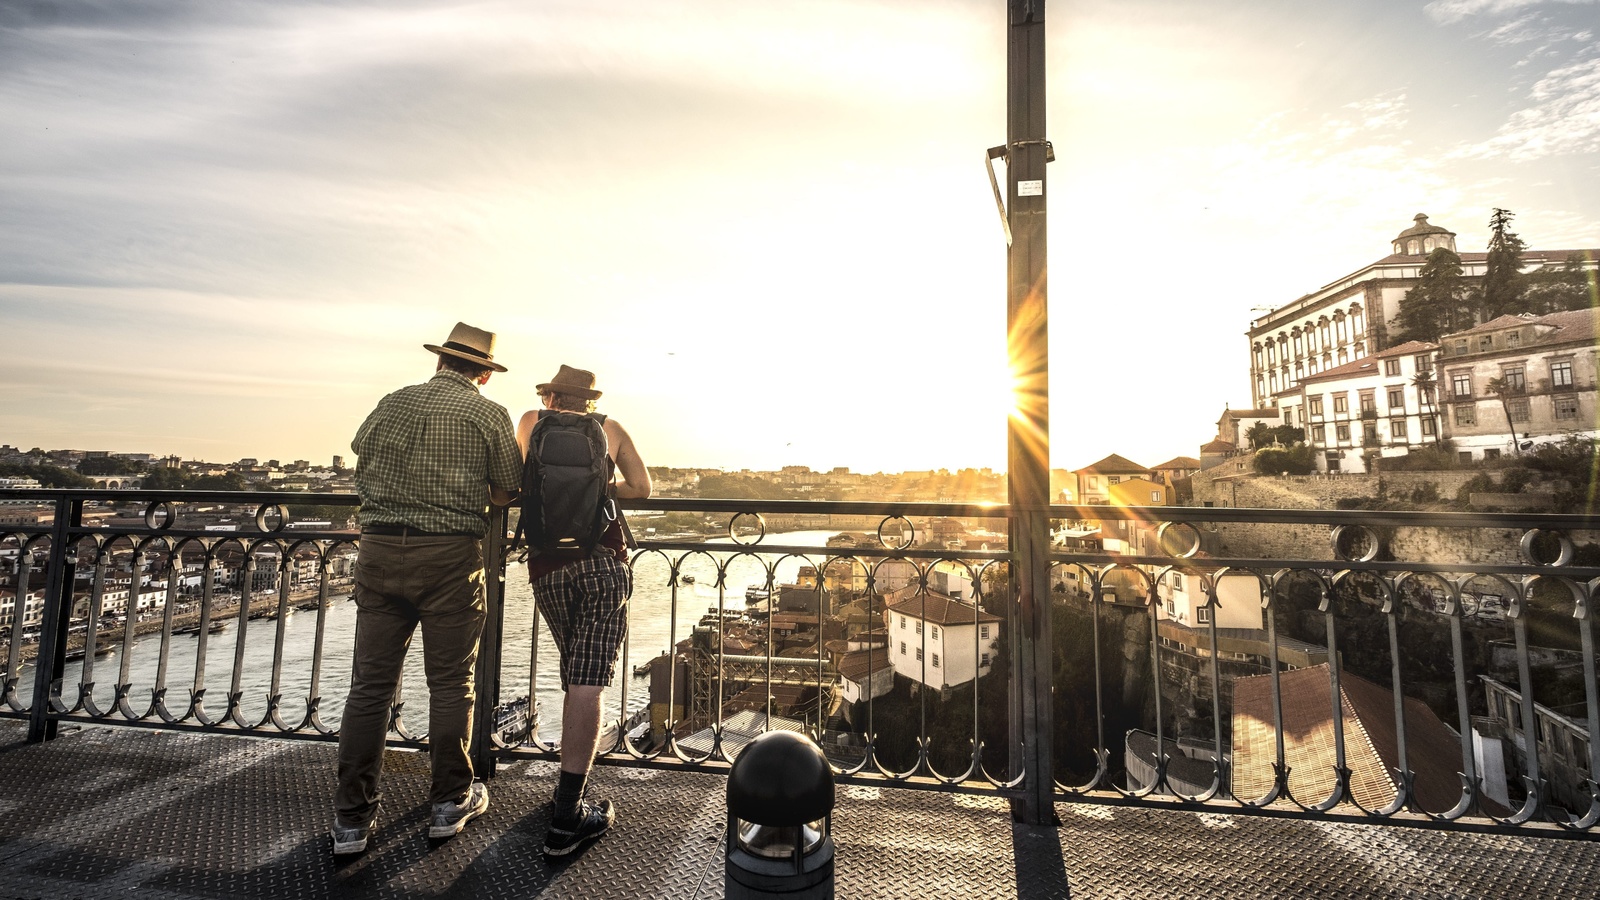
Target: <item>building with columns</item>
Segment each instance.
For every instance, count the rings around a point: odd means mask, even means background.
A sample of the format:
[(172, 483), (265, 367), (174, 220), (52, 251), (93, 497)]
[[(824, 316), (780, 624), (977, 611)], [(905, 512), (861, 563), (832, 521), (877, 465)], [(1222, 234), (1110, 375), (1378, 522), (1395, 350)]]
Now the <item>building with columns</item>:
[[(1248, 331), (1252, 408), (1280, 408), (1300, 403), (1302, 380), (1349, 364), (1392, 345), (1393, 324), (1406, 293), (1417, 284), (1428, 254), (1439, 248), (1451, 249), (1461, 258), (1463, 283), (1470, 286), (1485, 274), (1487, 253), (1458, 251), (1455, 232), (1429, 222), (1426, 214), (1418, 213), (1410, 226), (1389, 240), (1389, 254), (1251, 321)], [(1594, 261), (1600, 250), (1524, 250), (1525, 273), (1547, 266), (1560, 267), (1574, 252)]]

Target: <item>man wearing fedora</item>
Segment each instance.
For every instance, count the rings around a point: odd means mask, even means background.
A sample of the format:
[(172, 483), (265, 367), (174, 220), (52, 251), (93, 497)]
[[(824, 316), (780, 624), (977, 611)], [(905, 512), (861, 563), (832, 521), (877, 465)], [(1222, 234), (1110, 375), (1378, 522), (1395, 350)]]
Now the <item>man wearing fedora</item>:
[[(585, 799), (586, 784), (598, 743), (602, 694), (613, 678), (618, 652), (627, 630), (627, 605), (633, 585), (620, 515), (602, 535), (597, 553), (585, 559), (529, 558), (528, 565), (536, 602), (559, 652), (564, 692), (560, 772), (554, 798), (554, 816), (543, 847), (547, 856), (564, 857), (604, 834), (615, 818), (615, 809), (609, 799), (595, 803)], [(626, 429), (616, 420), (608, 417), (601, 422), (618, 479), (613, 485), (617, 499), (647, 499), (653, 490), (648, 470)], [(553, 379), (537, 387), (544, 409), (591, 415), (602, 392), (595, 389), (594, 374), (562, 364)], [(517, 429), (517, 442), (525, 454), (540, 410), (531, 410), (522, 416)]]
[(438, 357), (435, 374), (425, 383), (404, 387), (382, 398), (353, 439), (361, 532), (354, 579), (357, 619), (350, 689), (341, 722), (335, 821), (330, 831), (335, 855), (363, 852), (376, 820), (385, 737), (404, 658), (417, 625), (422, 627), (424, 663), (430, 694), (428, 738), (432, 768), (430, 838), (450, 838), (488, 807), (488, 791), (475, 777), (468, 751), (472, 726), (475, 664), (485, 620), (484, 571), (481, 548), (489, 505), (511, 503), (520, 482), (520, 458), (507, 409), (483, 397), (478, 388), (505, 367), (493, 361), (494, 334), (459, 322), (443, 345), (423, 345)]

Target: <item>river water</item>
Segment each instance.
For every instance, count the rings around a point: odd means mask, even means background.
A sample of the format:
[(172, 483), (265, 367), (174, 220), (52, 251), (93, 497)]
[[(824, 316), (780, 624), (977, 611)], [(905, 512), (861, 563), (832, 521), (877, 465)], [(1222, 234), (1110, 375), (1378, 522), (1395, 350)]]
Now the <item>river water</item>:
[[(228, 620), (225, 631), (205, 636), (204, 667), (198, 667), (200, 636), (173, 636), (167, 661), (166, 688), (169, 709), (181, 712), (198, 678), (203, 680), (205, 709), (214, 719), (226, 711), (237, 656), (242, 662), (238, 686), (242, 719), (252, 724), (266, 717), (279, 630), (283, 631), (279, 718), (292, 727), (303, 720), (311, 693), (317, 612), (299, 609), (280, 620)], [(707, 551), (671, 554), (693, 583), (677, 585), (677, 613), (674, 621), (669, 558), (660, 552), (645, 553), (636, 563), (628, 640), (612, 686), (604, 696), (605, 716), (614, 718), (648, 704), (648, 679), (633, 677), (633, 668), (664, 652), (686, 636), (704, 613), (718, 606), (717, 563)], [(559, 735), (561, 697), (557, 653), (540, 622), (536, 667), (533, 651), (536, 610), (524, 563), (511, 563), (507, 566), (500, 700), (532, 694), (537, 700), (539, 736), (550, 740)], [(94, 688), (91, 696), (101, 710), (113, 705), (115, 684), (129, 683), (128, 703), (136, 715), (148, 710), (160, 663), (160, 634), (141, 635), (124, 660), (120, 627), (113, 627), (107, 637), (117, 638), (115, 650), (92, 660), (68, 662), (64, 680), (67, 701), (75, 698), (87, 664)], [(326, 726), (336, 727), (348, 687), (356, 608), (347, 596), (335, 595), (327, 608), (320, 682), (319, 720)], [(773, 567), (773, 584), (794, 583), (800, 565), (821, 565), (828, 553), (820, 548), (808, 558), (767, 553), (729, 558), (725, 551), (716, 554), (727, 566), (723, 604), (727, 610), (744, 610), (746, 586), (767, 583), (767, 567)], [(404, 666), (402, 720), (413, 735), (426, 732), (427, 690), (423, 672), (420, 627)], [(769, 536), (761, 543), (821, 548), (835, 531), (803, 531)], [(31, 662), (23, 667), (16, 696), (25, 704), (31, 698), (33, 670)]]

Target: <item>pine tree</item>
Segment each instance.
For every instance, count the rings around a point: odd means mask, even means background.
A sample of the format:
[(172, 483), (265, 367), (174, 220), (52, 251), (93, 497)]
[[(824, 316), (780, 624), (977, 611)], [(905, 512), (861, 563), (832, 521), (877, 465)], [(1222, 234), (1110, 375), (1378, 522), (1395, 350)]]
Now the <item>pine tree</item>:
[(1400, 304), (1396, 318), (1397, 333), (1394, 344), (1416, 341), (1437, 342), (1443, 334), (1471, 326), (1470, 313), (1466, 305), (1466, 293), (1461, 278), (1463, 272), (1460, 258), (1454, 251), (1441, 247), (1431, 252), (1420, 272), (1418, 284), (1407, 292)]
[(1521, 256), (1527, 245), (1509, 228), (1514, 214), (1507, 210), (1495, 207), (1490, 220), (1491, 235), (1486, 258), (1486, 270), (1481, 286), (1479, 317), (1485, 322), (1503, 315), (1526, 312), (1524, 297), (1528, 281), (1521, 271), (1523, 264)]

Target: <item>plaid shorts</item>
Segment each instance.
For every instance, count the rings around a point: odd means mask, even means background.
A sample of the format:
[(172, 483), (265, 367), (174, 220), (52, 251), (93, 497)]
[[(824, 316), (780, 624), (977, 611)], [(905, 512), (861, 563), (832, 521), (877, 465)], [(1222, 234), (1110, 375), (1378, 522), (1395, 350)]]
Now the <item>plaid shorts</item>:
[(628, 602), (632, 589), (632, 571), (627, 565), (610, 556), (582, 560), (563, 567), (534, 581), (533, 586), (537, 607), (544, 618), (559, 652), (561, 681), (564, 690), (571, 685), (610, 686), (621, 644), (627, 633)]

